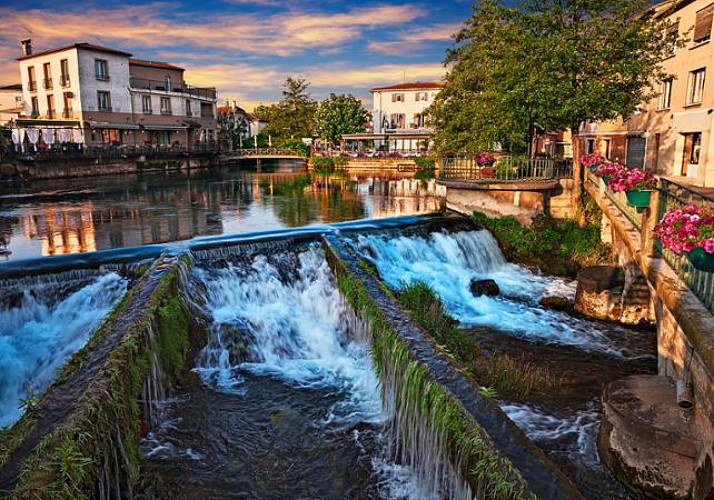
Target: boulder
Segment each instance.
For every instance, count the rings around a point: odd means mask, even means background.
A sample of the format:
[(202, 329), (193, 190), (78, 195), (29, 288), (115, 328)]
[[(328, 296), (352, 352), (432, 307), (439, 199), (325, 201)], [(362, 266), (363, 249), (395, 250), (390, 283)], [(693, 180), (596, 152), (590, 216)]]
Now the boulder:
[(573, 302), (569, 299), (565, 297), (555, 296), (545, 296), (538, 302), (543, 308), (553, 310), (567, 312), (573, 312)]
[(470, 284), (470, 289), (473, 295), (477, 297), (484, 295), (491, 296), (498, 296), (500, 292), (498, 284), (492, 279), (487, 279), (483, 280), (472, 280)]
[(653, 312), (650, 306), (650, 296), (649, 287), (645, 278), (636, 266), (630, 266), (625, 269), (611, 266), (596, 266), (581, 269), (577, 276), (577, 288), (574, 306), (575, 311), (585, 316), (603, 320), (616, 321), (626, 324), (645, 324), (652, 321)]

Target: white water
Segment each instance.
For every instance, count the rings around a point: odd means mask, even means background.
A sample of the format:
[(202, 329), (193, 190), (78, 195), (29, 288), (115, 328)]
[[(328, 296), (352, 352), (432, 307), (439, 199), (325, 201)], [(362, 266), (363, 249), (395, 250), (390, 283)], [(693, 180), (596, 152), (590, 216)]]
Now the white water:
[(82, 348), (105, 316), (127, 291), (127, 281), (115, 273), (106, 273), (78, 290), (60, 299), (36, 290), (24, 289), (21, 307), (6, 307), (0, 311), (0, 428), (12, 424), (22, 415), (21, 400), (31, 394), (38, 396), (51, 384), (60, 369), (72, 355)]
[[(382, 407), (378, 382), (367, 346), (367, 339), (359, 337), (365, 333), (351, 324), (356, 320), (344, 303), (323, 253), (319, 247), (314, 246), (298, 254), (284, 252), (269, 256), (259, 255), (244, 263), (230, 263), (219, 269), (194, 268), (195, 276), (203, 288), (206, 301), (204, 309), (212, 323), (209, 343), (200, 354), (195, 371), (201, 376), (203, 381), (217, 390), (249, 398), (243, 376), (247, 372), (261, 376), (275, 377), (294, 387), (325, 390), (341, 396), (319, 424), (330, 429), (348, 428), (360, 423), (384, 423), (388, 417)], [(407, 498), (426, 499), (411, 469), (398, 466), (384, 457), (373, 457), (374, 468), (380, 479), (380, 490), (386, 498), (403, 499)], [(246, 339), (249, 360), (236, 360), (232, 352), (237, 338), (229, 333), (228, 325), (239, 329)]]
[[(394, 289), (419, 280), (428, 283), (445, 303), (448, 311), (464, 326), (476, 326), (491, 327), (500, 331), (534, 341), (567, 345), (591, 351), (599, 351), (617, 355), (623, 354), (594, 323), (581, 320), (560, 312), (542, 309), (537, 302), (545, 296), (563, 296), (573, 298), (576, 284), (568, 280), (536, 274), (524, 267), (506, 262), (496, 241), (487, 230), (453, 233), (433, 233), (428, 236), (388, 236), (384, 234), (360, 235), (355, 242), (358, 249), (376, 265), (382, 278)], [(502, 293), (497, 297), (475, 297), (470, 290), (470, 282), (475, 279), (495, 279)]]

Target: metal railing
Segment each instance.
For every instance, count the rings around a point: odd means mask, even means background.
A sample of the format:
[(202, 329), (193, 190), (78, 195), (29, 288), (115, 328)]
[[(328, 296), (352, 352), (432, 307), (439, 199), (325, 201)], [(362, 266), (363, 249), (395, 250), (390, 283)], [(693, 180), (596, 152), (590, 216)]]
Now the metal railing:
[(69, 76), (63, 75), (60, 78), (60, 83), (61, 87), (65, 88), (70, 86), (71, 84), (71, 82)]
[(177, 83), (137, 78), (132, 77), (130, 80), (130, 85), (132, 89), (179, 93), (188, 96), (195, 97), (201, 99), (216, 100), (216, 88), (210, 88), (193, 87), (184, 83)]
[(300, 156), (300, 154), (294, 151), (285, 149), (268, 147), (270, 148), (253, 148), (243, 147), (245, 148), (235, 150), (231, 153), (242, 156)]
[[(677, 254), (663, 246), (657, 238), (654, 247), (680, 278), (700, 300), (708, 310), (714, 314), (714, 273), (698, 270), (692, 266), (686, 254)], [(714, 198), (697, 192), (693, 189), (662, 177), (660, 192), (660, 201), (657, 220), (660, 220), (666, 211), (678, 208), (690, 203), (714, 206)]]
[(594, 175), (591, 171), (587, 170), (586, 177), (587, 181), (600, 190), (609, 200), (613, 202), (628, 220), (635, 226), (637, 230), (641, 231), (642, 228), (643, 214), (634, 207), (628, 204), (626, 194), (622, 192), (617, 193), (608, 188), (603, 179)]
[(31, 92), (35, 92), (37, 89), (37, 82), (34, 80), (28, 82), (28, 90)]
[(47, 78), (43, 79), (43, 88), (46, 90), (51, 90), (53, 87), (53, 82), (52, 78)]
[(534, 158), (536, 159), (505, 157), (488, 166), (479, 166), (474, 158), (442, 158), (440, 162), (440, 179), (445, 180), (460, 180), (478, 182), (534, 181), (547, 180), (554, 180), (562, 178), (572, 178), (572, 161), (567, 159)]
[(146, 159), (179, 158), (198, 153), (216, 154), (219, 152), (217, 143), (212, 141), (193, 144), (190, 148), (180, 145), (155, 145), (151, 144), (137, 145), (115, 145), (111, 144), (96, 146), (85, 146), (73, 143), (55, 143), (51, 145), (41, 144), (36, 147), (26, 146), (26, 152), (18, 152), (12, 146), (6, 152), (7, 157), (17, 159), (21, 161), (47, 161), (70, 158), (98, 159), (99, 161), (129, 159), (138, 159), (142, 156)]

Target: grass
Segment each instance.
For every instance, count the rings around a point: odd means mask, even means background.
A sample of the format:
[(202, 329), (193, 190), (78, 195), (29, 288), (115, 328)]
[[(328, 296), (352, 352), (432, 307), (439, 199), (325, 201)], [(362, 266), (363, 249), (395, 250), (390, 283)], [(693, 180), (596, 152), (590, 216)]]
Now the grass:
[(558, 220), (544, 214), (538, 215), (530, 226), (524, 228), (516, 218), (510, 216), (491, 218), (480, 212), (475, 212), (473, 216), (475, 221), (490, 231), (497, 240), (504, 254), (508, 260), (537, 267), (549, 274), (563, 276), (574, 276), (580, 268), (595, 265), (612, 263), (611, 247), (600, 240), (600, 227), (592, 222), (598, 219), (594, 213), (588, 216), (589, 223), (582, 229), (575, 220)]
[[(523, 480), (510, 461), (498, 453), (483, 430), (452, 395), (440, 384), (433, 379), (427, 366), (411, 358), (406, 342), (389, 326), (385, 314), (375, 303), (366, 290), (363, 282), (345, 272), (342, 262), (330, 260), (337, 267), (338, 287), (354, 310), (369, 321), (373, 338), (371, 351), (381, 383), (383, 399), (393, 397), (399, 421), (411, 423), (400, 429), (403, 440), (409, 440), (409, 434), (419, 425), (427, 426), (428, 432), (422, 433), (433, 436), (441, 444), (442, 450), (453, 464), (460, 464), (473, 491), (479, 491), (483, 498), (517, 499), (531, 497)], [(436, 450), (411, 450), (411, 454), (432, 453)], [(425, 294), (421, 288), (412, 292), (418, 298)], [(465, 347), (458, 338), (453, 345), (459, 348)], [(435, 306), (431, 305), (423, 312), (427, 314)], [(441, 331), (447, 334), (446, 326), (440, 325)]]
[(539, 366), (522, 359), (516, 359), (505, 354), (493, 353), (485, 354), (472, 335), (457, 328), (457, 321), (448, 315), (442, 301), (428, 284), (421, 282), (416, 282), (402, 288), (396, 295), (398, 301), (427, 332), (441, 348), (449, 354), (461, 371), (476, 382), (503, 397), (525, 400), (535, 391), (544, 390), (561, 390), (563, 381), (552, 374), (547, 368)]

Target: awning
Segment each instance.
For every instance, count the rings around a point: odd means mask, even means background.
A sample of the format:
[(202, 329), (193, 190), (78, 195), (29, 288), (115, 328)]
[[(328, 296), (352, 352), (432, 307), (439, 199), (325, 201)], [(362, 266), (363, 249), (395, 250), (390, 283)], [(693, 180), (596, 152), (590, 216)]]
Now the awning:
[(188, 128), (193, 128), (197, 129), (202, 128), (202, 126), (199, 122), (192, 120), (183, 120), (182, 123)]
[(86, 120), (85, 123), (90, 127), (95, 130), (102, 129), (127, 130), (138, 130), (139, 126), (135, 124), (123, 123), (99, 122), (90, 120)]
[(359, 133), (354, 134), (343, 134), (342, 137), (343, 140), (386, 140), (388, 135), (384, 134)]
[(162, 130), (185, 130), (190, 127), (186, 125), (174, 125), (168, 124), (164, 125), (154, 124), (146, 124), (142, 127), (147, 130), (161, 131)]
[(15, 119), (15, 125), (21, 127), (53, 128), (60, 128), (75, 127), (79, 126), (79, 121), (75, 120), (48, 120), (42, 119), (20, 118)]

